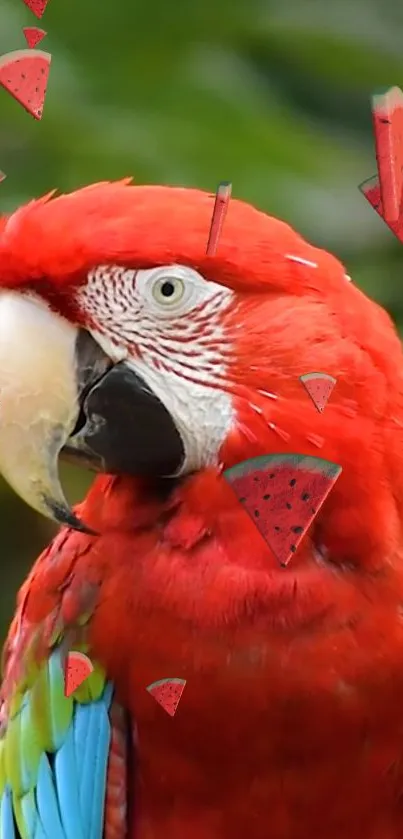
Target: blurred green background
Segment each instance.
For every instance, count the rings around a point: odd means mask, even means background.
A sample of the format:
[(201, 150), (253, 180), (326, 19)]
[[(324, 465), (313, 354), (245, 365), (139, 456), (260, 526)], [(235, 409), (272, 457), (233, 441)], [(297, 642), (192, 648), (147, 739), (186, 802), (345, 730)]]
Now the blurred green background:
[[(8, 212), (26, 200), (57, 187), (66, 192), (92, 181), (134, 176), (136, 181), (198, 186), (213, 192), (220, 180), (232, 180), (234, 194), (289, 222), (310, 240), (336, 253), (345, 263), (353, 280), (389, 309), (399, 326), (403, 326), (403, 248), (361, 195), (357, 186), (376, 172), (369, 96), (379, 87), (403, 86), (403, 7), (394, 0), (282, 0), (131, 0), (51, 0), (40, 22), (20, 0), (0, 0), (0, 53), (26, 47), (21, 27), (40, 25), (48, 33), (40, 48), (52, 52), (53, 58), (43, 120), (37, 123), (4, 90), (0, 90), (0, 167), (8, 176), (0, 186), (0, 212)], [(0, 641), (14, 609), (16, 591), (32, 562), (54, 533), (53, 527), (28, 509), (0, 482)], [(69, 499), (80, 500), (91, 480), (90, 475), (63, 468), (64, 482)]]

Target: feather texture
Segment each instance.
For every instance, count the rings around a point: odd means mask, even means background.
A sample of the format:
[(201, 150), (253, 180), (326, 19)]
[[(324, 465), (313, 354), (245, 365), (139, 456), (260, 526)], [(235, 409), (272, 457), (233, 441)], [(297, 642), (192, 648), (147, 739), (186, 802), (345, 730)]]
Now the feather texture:
[(103, 831), (108, 759), (111, 737), (110, 713), (113, 690), (98, 665), (87, 681), (81, 695), (68, 698), (64, 697), (63, 648), (59, 645), (42, 665), (34, 681), (24, 692), (21, 701), (12, 703), (16, 709), (9, 715), (0, 743), (0, 839), (101, 839)]

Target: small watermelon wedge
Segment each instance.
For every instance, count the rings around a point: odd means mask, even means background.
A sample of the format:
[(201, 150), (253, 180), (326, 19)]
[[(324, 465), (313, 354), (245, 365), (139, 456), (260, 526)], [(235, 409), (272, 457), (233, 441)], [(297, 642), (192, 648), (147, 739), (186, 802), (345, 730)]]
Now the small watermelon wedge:
[(23, 31), (27, 44), (30, 49), (34, 49), (43, 39), (47, 35), (46, 31), (37, 27), (24, 27)]
[(38, 50), (34, 52), (27, 49), (11, 52), (0, 57), (0, 85), (4, 87), (35, 119), (40, 120), (43, 114), (43, 110), (51, 61), (51, 54)]
[(149, 685), (146, 689), (163, 708), (172, 718), (175, 714), (184, 689), (187, 681), (179, 678), (166, 678), (157, 681)]
[(49, 0), (22, 0), (25, 4), (33, 13), (39, 20), (42, 17), (46, 9)]
[(311, 372), (300, 376), (299, 378), (313, 402), (315, 406), (320, 413), (323, 413), (329, 398), (337, 381), (334, 377), (326, 373), (316, 372)]
[(324, 459), (297, 454), (286, 453), (263, 456), (247, 460), (223, 472), (223, 477), (229, 484), (244, 508), (282, 566), (287, 565), (342, 471), (340, 466)]
[(387, 222), (384, 217), (380, 186), (378, 176), (376, 175), (365, 181), (358, 186), (363, 195), (380, 217), (388, 226), (400, 242), (403, 242), (403, 213), (400, 215), (398, 220), (394, 222)]
[(88, 657), (82, 653), (77, 651), (70, 651), (66, 656), (64, 671), (64, 693), (66, 697), (70, 697), (91, 674), (94, 670), (94, 666)]
[(396, 86), (390, 88), (382, 94), (375, 94), (372, 98), (372, 111), (376, 153), (384, 220), (388, 223), (397, 221), (399, 217), (402, 199), (403, 173), (403, 92)]

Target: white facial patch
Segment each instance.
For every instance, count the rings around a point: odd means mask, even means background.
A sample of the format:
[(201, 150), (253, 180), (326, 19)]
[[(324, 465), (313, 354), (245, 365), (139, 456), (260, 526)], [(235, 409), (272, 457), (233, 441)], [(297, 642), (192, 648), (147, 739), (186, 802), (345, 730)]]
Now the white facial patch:
[(88, 330), (104, 351), (115, 363), (124, 360), (146, 383), (168, 410), (182, 438), (186, 455), (181, 472), (187, 472), (217, 463), (219, 450), (236, 420), (231, 397), (224, 389), (228, 363), (232, 356), (232, 346), (223, 324), (223, 315), (233, 302), (234, 292), (206, 279), (193, 269), (177, 264), (147, 270), (135, 270), (114, 266), (100, 266), (89, 274), (87, 284), (79, 289), (75, 301), (88, 318)]

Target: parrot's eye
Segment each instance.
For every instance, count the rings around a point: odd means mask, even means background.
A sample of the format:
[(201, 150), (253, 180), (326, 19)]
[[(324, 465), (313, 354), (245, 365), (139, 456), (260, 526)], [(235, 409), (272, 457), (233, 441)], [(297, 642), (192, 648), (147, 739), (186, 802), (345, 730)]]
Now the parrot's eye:
[(154, 281), (152, 288), (152, 294), (155, 301), (161, 305), (166, 306), (171, 306), (176, 304), (182, 300), (185, 292), (185, 285), (182, 279), (175, 277), (163, 276)]

